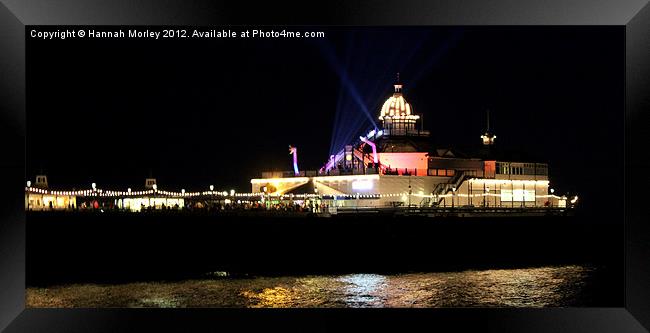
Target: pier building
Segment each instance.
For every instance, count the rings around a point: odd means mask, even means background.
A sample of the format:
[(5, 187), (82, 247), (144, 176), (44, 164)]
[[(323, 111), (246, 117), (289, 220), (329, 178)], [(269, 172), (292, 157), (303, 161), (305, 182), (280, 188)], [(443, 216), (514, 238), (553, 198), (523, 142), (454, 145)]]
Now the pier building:
[(477, 140), (478, 152), (472, 155), (447, 147), (432, 147), (430, 139), (431, 133), (423, 127), (422, 117), (406, 99), (403, 93), (403, 85), (398, 81), (394, 86), (394, 93), (387, 98), (378, 111), (379, 127), (370, 129), (329, 157), (319, 170), (300, 170), (298, 166), (298, 147), (289, 146), (294, 169), (289, 171), (263, 171), (261, 177), (250, 179), (251, 192), (241, 193), (234, 190), (216, 190), (212, 184), (198, 191), (172, 191), (159, 187), (155, 178), (147, 178), (142, 188), (119, 190), (104, 189), (93, 183), (86, 189), (58, 190), (50, 188), (46, 174), (36, 176), (34, 184), (28, 180), (25, 189), (25, 208), (30, 211), (53, 210), (105, 209), (135, 211), (151, 210), (216, 209), (263, 209), (306, 210), (318, 213), (333, 213), (366, 209), (398, 211), (403, 208), (415, 208), (427, 211), (452, 208), (466, 212), (528, 212), (572, 208), (579, 198), (556, 195), (550, 185), (548, 163), (533, 160), (513, 159), (495, 152), (496, 136), (490, 129), (488, 112), (486, 131)]
[(311, 193), (318, 194), (319, 202), (338, 207), (383, 207), (387, 206), (448, 207), (566, 207), (567, 198), (550, 193), (548, 167), (546, 163), (527, 160), (512, 160), (489, 153), (497, 138), (489, 129), (489, 113), (486, 132), (480, 136), (483, 152), (474, 156), (468, 156), (453, 149), (431, 147), (429, 139), (431, 133), (422, 126), (422, 118), (405, 98), (402, 84), (398, 81), (394, 86), (394, 92), (383, 104), (379, 112), (380, 127), (362, 134), (356, 142), (352, 142), (330, 158), (320, 170), (293, 172), (263, 172), (262, 177), (251, 179), (251, 191), (267, 194), (272, 197)]

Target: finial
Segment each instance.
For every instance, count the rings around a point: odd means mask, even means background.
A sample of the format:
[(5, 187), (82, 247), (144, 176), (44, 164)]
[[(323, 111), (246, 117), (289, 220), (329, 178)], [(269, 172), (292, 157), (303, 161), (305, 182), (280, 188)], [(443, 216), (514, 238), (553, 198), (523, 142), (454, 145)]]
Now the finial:
[(487, 127), (485, 134), (481, 136), (484, 145), (493, 145), (495, 140), (496, 136), (491, 133), (490, 130), (490, 124), (489, 119), (490, 121), (489, 114), (489, 109), (486, 109)]
[(397, 72), (396, 79), (396, 83), (394, 85), (395, 89), (395, 93), (401, 93), (402, 89), (402, 84), (400, 82), (399, 72)]

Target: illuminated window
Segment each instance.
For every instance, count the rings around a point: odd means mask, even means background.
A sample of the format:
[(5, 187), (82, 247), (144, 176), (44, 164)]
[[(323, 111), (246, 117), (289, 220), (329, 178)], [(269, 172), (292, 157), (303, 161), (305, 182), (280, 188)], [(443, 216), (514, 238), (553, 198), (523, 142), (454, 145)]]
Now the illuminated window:
[(455, 170), (446, 170), (447, 176), (453, 176), (455, 172)]
[(535, 195), (534, 191), (524, 190), (524, 201), (531, 202), (535, 201)]
[[(515, 189), (512, 196), (512, 201), (526, 201), (530, 202), (535, 201), (535, 195), (534, 191), (528, 190), (519, 189)], [(507, 191), (509, 192), (511, 190), (502, 190), (502, 192)], [(502, 193), (502, 198), (503, 198), (503, 194)], [(505, 201), (505, 199), (502, 199), (503, 200)]]
[(513, 201), (523, 201), (523, 190), (519, 189), (513, 191)]
[(352, 189), (357, 190), (368, 190), (373, 188), (373, 182), (370, 180), (357, 180), (352, 182)]
[(513, 197), (512, 190), (501, 189), (501, 201), (513, 201)]

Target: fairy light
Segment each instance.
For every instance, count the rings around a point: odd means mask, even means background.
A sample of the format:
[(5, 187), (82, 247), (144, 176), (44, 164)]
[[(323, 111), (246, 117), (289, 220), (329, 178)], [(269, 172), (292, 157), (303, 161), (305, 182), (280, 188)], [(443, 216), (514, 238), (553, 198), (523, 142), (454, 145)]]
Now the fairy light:
[[(314, 199), (320, 194), (286, 194), (279, 192), (269, 193), (262, 187), (262, 192), (237, 193), (233, 188), (229, 191), (215, 192), (213, 184), (209, 186), (210, 191), (203, 191), (189, 192), (184, 189), (179, 192), (161, 190), (154, 184), (152, 189), (141, 191), (133, 191), (130, 187), (125, 191), (98, 189), (96, 183), (91, 184), (92, 189), (68, 191), (64, 190), (51, 190), (31, 187), (31, 183), (27, 181), (26, 192), (35, 194), (56, 196), (90, 196), (109, 197), (132, 196), (144, 196), (156, 193), (169, 197), (193, 197), (209, 195), (227, 196), (248, 199), (258, 197), (263, 201), (266, 196), (275, 200)], [(472, 178), (467, 181), (473, 184), (486, 185), (485, 193), (474, 193), (470, 194), (464, 193), (455, 187), (450, 188), (451, 192), (443, 194), (424, 194), (421, 190), (411, 195), (416, 197), (442, 199), (455, 196), (466, 199), (479, 197), (502, 198), (502, 192), (498, 190), (499, 185), (514, 185), (521, 184), (525, 185), (532, 184), (542, 186), (550, 184), (548, 180), (511, 180)], [(294, 183), (305, 182), (310, 180), (322, 182), (339, 183), (344, 184), (348, 182), (376, 180), (380, 179), (380, 175), (349, 175), (345, 176), (309, 177), (298, 177), (267, 179), (253, 179), (250, 183)], [(321, 195), (320, 198), (327, 200), (350, 199), (366, 200), (401, 197), (403, 201), (409, 193), (403, 192), (401, 193), (378, 193), (374, 194), (362, 193), (354, 193), (330, 195)], [(549, 188), (549, 194), (538, 195), (533, 193), (523, 194), (526, 198), (533, 198), (532, 202), (539, 199), (566, 201), (566, 196), (557, 196), (553, 188)], [(577, 203), (579, 196), (575, 196), (570, 199), (571, 204)], [(489, 191), (496, 188), (496, 191)], [(522, 201), (531, 201), (526, 199)]]

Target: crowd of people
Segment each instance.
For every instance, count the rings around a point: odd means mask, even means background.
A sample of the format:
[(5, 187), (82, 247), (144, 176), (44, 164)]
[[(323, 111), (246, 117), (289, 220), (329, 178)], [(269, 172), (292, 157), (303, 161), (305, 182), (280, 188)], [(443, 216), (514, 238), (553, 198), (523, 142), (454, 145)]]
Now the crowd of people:
[[(317, 203), (313, 201), (268, 201), (264, 202), (258, 201), (187, 201), (183, 206), (175, 205), (169, 205), (151, 206), (141, 205), (139, 211), (173, 211), (222, 212), (245, 211), (259, 211), (319, 213), (328, 211), (329, 206), (324, 203)], [(78, 207), (72, 205), (69, 210), (75, 210), (92, 211), (96, 210), (107, 211), (123, 211), (132, 210), (129, 208), (121, 208), (110, 202), (101, 203), (97, 201), (91, 201), (87, 202), (81, 202)]]

